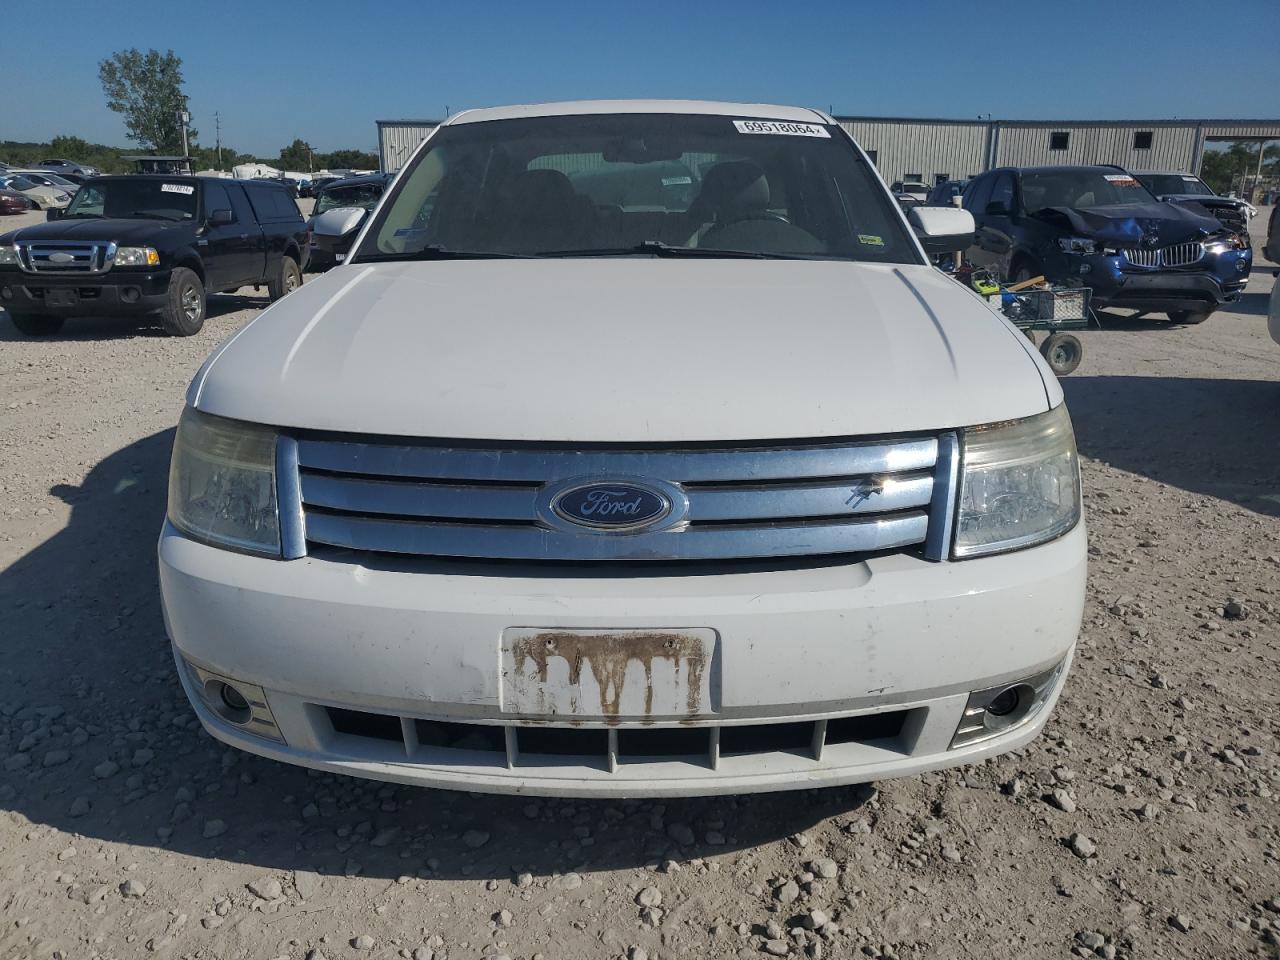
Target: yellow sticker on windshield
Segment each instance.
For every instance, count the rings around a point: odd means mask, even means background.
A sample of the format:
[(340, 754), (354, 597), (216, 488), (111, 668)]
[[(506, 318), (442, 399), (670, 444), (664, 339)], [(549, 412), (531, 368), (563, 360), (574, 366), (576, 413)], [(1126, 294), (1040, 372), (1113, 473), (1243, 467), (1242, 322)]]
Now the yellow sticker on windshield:
[(859, 234), (858, 239), (859, 243), (866, 245), (879, 246), (884, 246), (884, 242), (881, 236), (875, 235), (863, 235)]

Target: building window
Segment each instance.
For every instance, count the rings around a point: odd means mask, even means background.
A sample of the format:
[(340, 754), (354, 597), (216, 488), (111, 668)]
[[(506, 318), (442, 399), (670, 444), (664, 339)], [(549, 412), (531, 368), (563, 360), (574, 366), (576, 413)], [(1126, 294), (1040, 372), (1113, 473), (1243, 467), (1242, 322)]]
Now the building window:
[(878, 155), (878, 150), (868, 149), (865, 152), (869, 161), (870, 161), (874, 167), (877, 163)]
[(1049, 149), (1054, 151), (1067, 150), (1069, 146), (1069, 132), (1065, 131), (1056, 131), (1050, 133), (1050, 142)]
[(945, 173), (935, 173), (935, 184), (942, 184), (948, 182), (950, 178), (949, 174)]
[(1133, 145), (1135, 150), (1149, 150), (1152, 148), (1153, 136), (1153, 131), (1136, 131), (1134, 134), (1134, 143)]
[(908, 182), (918, 183), (922, 182), (922, 175), (919, 173), (907, 173), (904, 179)]

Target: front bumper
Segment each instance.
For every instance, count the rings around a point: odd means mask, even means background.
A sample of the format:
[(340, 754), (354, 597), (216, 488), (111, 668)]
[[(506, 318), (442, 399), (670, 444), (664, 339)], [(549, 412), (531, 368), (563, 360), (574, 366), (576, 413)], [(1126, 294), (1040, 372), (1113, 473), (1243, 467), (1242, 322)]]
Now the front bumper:
[(1195, 268), (1132, 268), (1118, 255), (1063, 256), (1067, 264), (1062, 279), (1091, 288), (1094, 307), (1112, 307), (1159, 312), (1213, 308), (1238, 300), (1248, 280), (1252, 263), (1252, 250), (1244, 249), (1221, 254), (1210, 254)]
[(165, 305), (169, 280), (169, 271), (110, 271), (104, 274), (60, 277), (7, 270), (0, 273), (0, 306), (15, 312), (60, 316), (98, 316), (147, 314), (158, 311)]
[[(931, 563), (901, 554), (827, 568), (708, 576), (577, 579), (430, 574), (375, 568), (313, 557), (286, 562), (240, 555), (193, 542), (166, 525), (159, 544), (161, 595), (182, 681), (205, 728), (220, 740), (263, 756), (324, 770), (433, 787), (568, 796), (647, 796), (753, 792), (862, 782), (970, 762), (1018, 747), (1039, 733), (1061, 688), (1080, 626), (1085, 582), (1085, 532), (1082, 524), (1057, 541), (1022, 552), (962, 562)], [(711, 629), (718, 639), (711, 683), (712, 715), (691, 720), (585, 719), (569, 723), (504, 711), (500, 647), (504, 631), (517, 626), (564, 629)], [(1058, 667), (1041, 708), (1019, 726), (967, 747), (949, 749), (970, 694)], [(217, 715), (202, 696), (196, 669), (260, 686), (283, 742), (257, 736)], [(672, 742), (701, 737), (743, 748), (627, 755), (614, 741), (665, 730)], [(584, 744), (596, 733), (608, 750), (511, 749), (522, 738), (546, 742), (548, 728)], [(818, 726), (848, 731), (814, 750), (802, 739)], [(381, 722), (351, 725), (350, 717), (371, 716)]]

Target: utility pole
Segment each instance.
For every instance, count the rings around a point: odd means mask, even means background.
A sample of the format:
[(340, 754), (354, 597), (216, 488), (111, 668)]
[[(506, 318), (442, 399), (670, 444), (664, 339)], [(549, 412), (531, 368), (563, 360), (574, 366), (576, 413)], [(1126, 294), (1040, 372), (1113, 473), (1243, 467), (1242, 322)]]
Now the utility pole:
[(190, 114), (186, 109), (178, 111), (176, 119), (180, 122), (182, 129), (183, 156), (189, 155), (189, 151), (187, 127), (190, 120)]
[(218, 170), (222, 169), (222, 156), (220, 136), (220, 113), (215, 110), (215, 122)]

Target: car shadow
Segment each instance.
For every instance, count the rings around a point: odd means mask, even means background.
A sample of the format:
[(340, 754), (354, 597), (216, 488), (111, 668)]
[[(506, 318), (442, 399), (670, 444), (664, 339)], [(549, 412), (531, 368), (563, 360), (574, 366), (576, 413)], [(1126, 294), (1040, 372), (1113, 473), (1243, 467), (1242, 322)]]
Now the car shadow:
[(71, 507), (67, 526), (0, 572), (0, 636), (7, 639), (6, 669), (0, 673), (0, 806), (31, 825), (47, 825), (91, 840), (158, 848), (202, 859), (228, 859), (268, 869), (393, 878), (404, 876), (509, 880), (516, 871), (541, 876), (602, 871), (744, 850), (797, 834), (828, 818), (857, 811), (874, 791), (860, 787), (735, 797), (669, 799), (661, 802), (537, 800), (518, 796), (488, 796), (392, 785), (324, 774), (256, 757), (223, 746), (202, 731), (176, 679), (158, 596), (155, 547), (165, 508), (167, 463), (174, 433), (168, 429), (131, 444), (98, 462), (80, 485), (57, 484), (49, 492)]
[[(19, 331), (9, 320), (6, 312), (0, 309), (0, 342), (50, 341), (55, 342), (120, 340), (141, 337), (169, 337), (153, 314), (136, 317), (122, 316), (77, 317), (69, 319), (56, 334), (38, 337), (31, 337)], [(264, 291), (261, 296), (246, 296), (238, 293), (210, 295), (207, 302), (206, 320), (247, 309), (262, 309), (269, 305)]]
[(1078, 447), (1083, 455), (1187, 491), (1229, 501), (1260, 514), (1280, 517), (1280, 381), (1128, 376), (1073, 376), (1061, 380), (1075, 428)]

